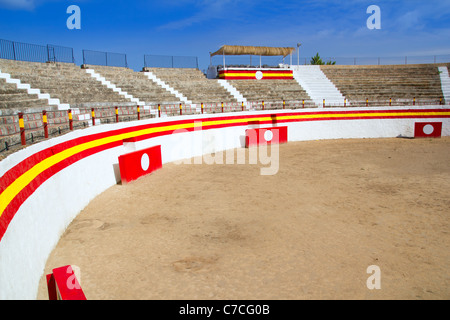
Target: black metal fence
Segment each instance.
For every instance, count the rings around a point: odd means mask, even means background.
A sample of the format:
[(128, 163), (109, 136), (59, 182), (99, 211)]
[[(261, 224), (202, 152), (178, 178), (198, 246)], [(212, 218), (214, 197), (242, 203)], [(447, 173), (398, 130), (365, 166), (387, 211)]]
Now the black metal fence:
[(127, 54), (116, 53), (104, 52), (88, 50), (83, 50), (83, 64), (94, 65), (106, 66), (123, 67), (128, 68), (127, 58)]
[(0, 39), (0, 58), (3, 59), (15, 60), (33, 62), (60, 62), (75, 63), (73, 48), (51, 45), (45, 45), (47, 46), (25, 43)]
[(198, 68), (198, 57), (188, 56), (175, 56), (153, 55), (144, 55), (144, 67), (164, 68)]

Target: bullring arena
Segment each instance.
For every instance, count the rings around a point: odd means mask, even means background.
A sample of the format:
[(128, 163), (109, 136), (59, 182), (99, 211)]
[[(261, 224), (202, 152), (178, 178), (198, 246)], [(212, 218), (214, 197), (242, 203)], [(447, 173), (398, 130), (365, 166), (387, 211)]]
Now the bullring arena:
[[(70, 265), (78, 269), (79, 287), (87, 299), (391, 299), (449, 299), (448, 217), (450, 177), (448, 64), (376, 66), (279, 66), (271, 68), (221, 68), (214, 79), (193, 68), (145, 68), (139, 73), (126, 68), (54, 62), (50, 63), (0, 60), (2, 141), (5, 146), (0, 163), (0, 299), (50, 299), (49, 275), (58, 278), (56, 268)], [(64, 291), (56, 278), (59, 299)]]

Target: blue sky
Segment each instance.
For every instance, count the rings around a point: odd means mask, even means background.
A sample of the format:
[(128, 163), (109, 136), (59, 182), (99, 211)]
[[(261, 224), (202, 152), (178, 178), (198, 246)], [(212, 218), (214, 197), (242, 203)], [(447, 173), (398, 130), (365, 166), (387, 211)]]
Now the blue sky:
[[(53, 0), (0, 0), (0, 38), (43, 45), (52, 44), (74, 48), (77, 65), (82, 63), (81, 49), (126, 53), (129, 66), (136, 70), (142, 69), (144, 54), (185, 56), (198, 56), (200, 69), (206, 69), (209, 63), (209, 53), (218, 50), (222, 44), (295, 47), (301, 41), (300, 57), (311, 57), (318, 51), (322, 57), (375, 57), (437, 55), (450, 55), (450, 0), (370, 0), (349, 0), (345, 1), (305, 0), (287, 1), (275, 0), (213, 0), (103, 1), (85, 0), (75, 1)], [(69, 30), (65, 24), (70, 15), (66, 12), (68, 5), (78, 5), (81, 10), (81, 30)], [(366, 11), (369, 5), (378, 5), (381, 11), (381, 30), (369, 30), (365, 24), (370, 15)]]

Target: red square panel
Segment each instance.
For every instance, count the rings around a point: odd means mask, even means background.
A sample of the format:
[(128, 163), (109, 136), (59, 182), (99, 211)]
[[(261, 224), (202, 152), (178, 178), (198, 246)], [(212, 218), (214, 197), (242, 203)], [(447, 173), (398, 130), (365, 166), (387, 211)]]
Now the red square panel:
[(415, 123), (414, 137), (417, 138), (440, 138), (442, 133), (442, 122), (421, 122), (419, 123)]
[(270, 128), (262, 128), (246, 129), (246, 147), (261, 145), (287, 143), (288, 138), (287, 137), (287, 127), (274, 127)]
[(137, 179), (142, 176), (146, 175), (158, 169), (162, 168), (161, 150), (161, 146), (159, 145), (153, 147), (141, 150), (136, 151), (126, 154), (119, 156), (119, 165), (122, 183), (127, 183)]

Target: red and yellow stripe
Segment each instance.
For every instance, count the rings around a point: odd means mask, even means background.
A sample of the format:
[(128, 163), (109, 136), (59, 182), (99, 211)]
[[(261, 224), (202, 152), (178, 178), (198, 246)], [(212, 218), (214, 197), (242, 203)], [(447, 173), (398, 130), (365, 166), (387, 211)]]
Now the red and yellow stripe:
[(251, 69), (243, 70), (228, 69), (224, 70), (219, 70), (219, 78), (227, 80), (257, 80), (257, 73), (259, 70), (262, 74), (262, 80), (286, 80), (293, 79), (293, 74), (292, 70), (265, 70)]
[(283, 123), (309, 121), (373, 119), (391, 119), (450, 118), (450, 109), (412, 109), (410, 110), (386, 110), (340, 111), (299, 112), (285, 113), (264, 113), (257, 115), (244, 115), (202, 118), (147, 124), (90, 135), (67, 141), (35, 153), (22, 161), (6, 172), (0, 179), (0, 241), (14, 216), (24, 202), (39, 186), (58, 172), (78, 161), (97, 153), (122, 145), (124, 140), (131, 139), (138, 141), (160, 136), (173, 134), (175, 130), (183, 129), (188, 131), (213, 129), (237, 126), (246, 126), (250, 123), (271, 124), (275, 118), (277, 123)]

